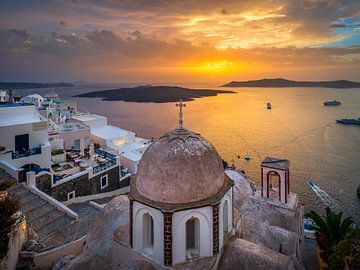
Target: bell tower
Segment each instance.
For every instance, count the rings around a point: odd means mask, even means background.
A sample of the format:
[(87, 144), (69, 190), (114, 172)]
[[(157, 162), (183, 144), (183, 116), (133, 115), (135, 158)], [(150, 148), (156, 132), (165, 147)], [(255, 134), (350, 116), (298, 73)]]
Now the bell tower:
[(288, 203), (289, 187), (289, 169), (290, 161), (285, 159), (281, 159), (269, 157), (266, 157), (261, 164), (261, 185), (262, 189), (261, 193), (262, 197), (267, 198), (277, 199), (283, 203)]

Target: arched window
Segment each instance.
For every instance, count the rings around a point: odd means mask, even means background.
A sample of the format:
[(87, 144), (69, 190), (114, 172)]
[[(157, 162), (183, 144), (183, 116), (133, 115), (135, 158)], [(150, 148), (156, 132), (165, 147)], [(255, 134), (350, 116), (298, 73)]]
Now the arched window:
[(281, 185), (281, 180), (280, 176), (277, 172), (273, 171), (270, 171), (268, 174), (269, 190), (269, 197), (274, 199), (278, 199), (281, 200), (281, 193), (280, 189)]
[(199, 219), (194, 217), (193, 217), (186, 221), (186, 256), (187, 258), (191, 258), (196, 257), (200, 255), (200, 230)]
[(228, 233), (228, 226), (229, 228), (228, 219), (228, 201), (226, 200), (223, 205), (223, 210), (222, 208), (223, 214), (223, 237), (224, 243), (227, 239)]
[(154, 249), (154, 222), (152, 216), (148, 213), (147, 213), (143, 215), (143, 248), (145, 251), (146, 252), (152, 254)]

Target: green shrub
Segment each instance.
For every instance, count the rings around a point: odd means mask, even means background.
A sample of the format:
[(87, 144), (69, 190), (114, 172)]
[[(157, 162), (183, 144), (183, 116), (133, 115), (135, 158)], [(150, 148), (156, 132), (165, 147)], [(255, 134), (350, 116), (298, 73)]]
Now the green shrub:
[(101, 148), (101, 145), (98, 143), (94, 143), (94, 148), (97, 149)]
[(53, 155), (57, 155), (62, 154), (64, 153), (64, 149), (55, 149), (51, 151), (52, 156)]

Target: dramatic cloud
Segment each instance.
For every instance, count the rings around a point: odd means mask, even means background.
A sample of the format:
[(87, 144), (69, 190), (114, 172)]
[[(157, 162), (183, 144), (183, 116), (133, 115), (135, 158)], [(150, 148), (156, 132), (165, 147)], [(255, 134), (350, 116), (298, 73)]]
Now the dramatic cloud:
[(312, 78), (339, 78), (358, 79), (360, 67), (360, 33), (359, 29), (360, 17), (360, 2), (348, 0), (304, 0), (300, 1), (284, 0), (254, 0), (250, 1), (227, 0), (223, 1), (211, 0), (198, 1), (190, 0), (175, 1), (159, 0), (108, 0), (46, 1), (30, 0), (23, 2), (11, 1), (3, 3), (0, 12), (0, 56), (2, 63), (0, 70), (0, 79), (21, 79), (25, 76), (43, 80), (52, 79), (72, 80), (153, 81), (166, 79), (172, 81), (202, 81), (206, 80), (223, 81), (231, 79), (252, 78), (259, 76), (288, 76), (301, 79)]

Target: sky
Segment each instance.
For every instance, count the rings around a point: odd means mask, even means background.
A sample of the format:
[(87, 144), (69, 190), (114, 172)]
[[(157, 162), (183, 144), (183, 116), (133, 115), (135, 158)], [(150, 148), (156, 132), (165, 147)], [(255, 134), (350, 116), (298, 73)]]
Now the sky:
[(360, 0), (202, 0), (26, 0), (0, 0), (0, 81), (13, 81), (53, 82), (57, 81), (124, 82), (152, 83), (157, 82), (216, 82), (223, 83), (233, 80), (243, 80), (281, 77), (300, 80), (328, 80), (339, 79), (360, 80)]

